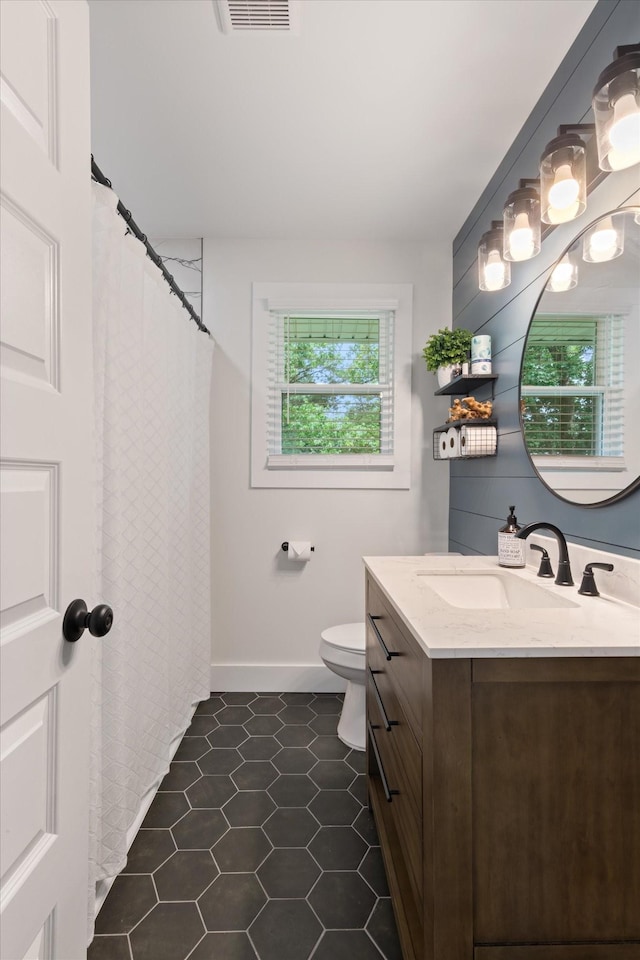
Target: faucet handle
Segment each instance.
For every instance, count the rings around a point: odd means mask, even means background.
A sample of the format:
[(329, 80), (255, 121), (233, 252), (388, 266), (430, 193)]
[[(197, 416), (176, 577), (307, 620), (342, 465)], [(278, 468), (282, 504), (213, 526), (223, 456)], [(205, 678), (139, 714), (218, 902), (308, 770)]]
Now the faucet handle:
[(586, 565), (583, 575), (582, 583), (578, 591), (579, 594), (590, 596), (598, 596), (600, 595), (595, 582), (595, 578), (593, 572), (594, 568), (610, 571), (614, 571), (614, 565), (610, 563), (604, 563), (594, 562)]
[(530, 544), (531, 550), (539, 551), (542, 555), (539, 568), (537, 575), (538, 577), (551, 578), (554, 576), (549, 555), (546, 549), (536, 544)]

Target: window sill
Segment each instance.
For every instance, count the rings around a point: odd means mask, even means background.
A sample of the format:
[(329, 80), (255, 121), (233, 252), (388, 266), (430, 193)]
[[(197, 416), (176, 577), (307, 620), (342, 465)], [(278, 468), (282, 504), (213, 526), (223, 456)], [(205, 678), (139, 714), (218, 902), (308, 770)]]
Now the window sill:
[(382, 470), (389, 471), (395, 468), (394, 457), (382, 455), (318, 455), (314, 454), (304, 455), (270, 455), (267, 460), (267, 469), (272, 470), (292, 469), (299, 470), (319, 469), (326, 470)]

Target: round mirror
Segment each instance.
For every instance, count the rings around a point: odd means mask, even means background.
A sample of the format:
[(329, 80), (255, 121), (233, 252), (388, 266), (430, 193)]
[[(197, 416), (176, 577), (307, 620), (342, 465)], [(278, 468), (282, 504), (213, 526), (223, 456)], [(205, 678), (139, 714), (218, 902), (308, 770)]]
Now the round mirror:
[(640, 206), (620, 208), (593, 222), (577, 236), (551, 270), (531, 320), (523, 353), (520, 381), (520, 417), (527, 452), (539, 477), (554, 494), (569, 502), (594, 506), (615, 502), (640, 485), (640, 432), (637, 419), (640, 401)]

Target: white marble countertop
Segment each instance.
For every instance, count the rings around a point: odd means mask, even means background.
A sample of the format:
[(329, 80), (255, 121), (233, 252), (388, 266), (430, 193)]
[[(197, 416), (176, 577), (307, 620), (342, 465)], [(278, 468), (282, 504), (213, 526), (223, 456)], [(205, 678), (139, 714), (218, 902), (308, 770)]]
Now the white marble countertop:
[[(538, 579), (533, 568), (509, 569), (498, 566), (498, 557), (476, 556), (424, 556), (408, 557), (364, 557), (365, 566), (405, 625), (431, 658), (640, 656), (640, 607), (603, 595), (589, 598), (578, 594), (579, 577), (575, 587), (556, 586), (553, 580)], [(449, 604), (429, 586), (424, 574), (434, 571), (455, 573), (474, 570), (519, 578), (569, 600), (576, 605), (558, 608), (494, 609), (465, 609)]]

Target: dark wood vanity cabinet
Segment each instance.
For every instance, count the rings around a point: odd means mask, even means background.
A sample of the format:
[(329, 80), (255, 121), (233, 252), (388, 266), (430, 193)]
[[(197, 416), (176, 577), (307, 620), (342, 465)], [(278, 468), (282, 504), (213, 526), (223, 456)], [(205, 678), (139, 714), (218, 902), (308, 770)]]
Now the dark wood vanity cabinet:
[(367, 760), (369, 795), (380, 839), (405, 960), (640, 960), (640, 658), (527, 658), (429, 659), (376, 584), (367, 578)]

